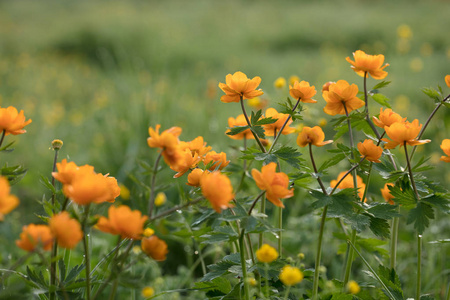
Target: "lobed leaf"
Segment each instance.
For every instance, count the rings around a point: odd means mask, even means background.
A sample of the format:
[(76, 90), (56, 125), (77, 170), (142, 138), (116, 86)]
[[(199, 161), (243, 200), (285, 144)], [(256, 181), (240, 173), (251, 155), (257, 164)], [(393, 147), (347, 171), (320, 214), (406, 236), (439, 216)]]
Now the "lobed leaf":
[(373, 94), (371, 97), (372, 99), (381, 105), (385, 107), (392, 108), (390, 104), (389, 103), (389, 98), (382, 94), (380, 94), (376, 93), (378, 94)]
[(418, 234), (422, 234), (424, 231), (429, 225), (429, 221), (430, 219), (434, 219), (434, 212), (432, 207), (428, 204), (421, 201), (420, 200), (415, 208), (411, 209), (407, 217), (407, 224), (415, 223), (414, 224), (414, 228), (417, 230)]

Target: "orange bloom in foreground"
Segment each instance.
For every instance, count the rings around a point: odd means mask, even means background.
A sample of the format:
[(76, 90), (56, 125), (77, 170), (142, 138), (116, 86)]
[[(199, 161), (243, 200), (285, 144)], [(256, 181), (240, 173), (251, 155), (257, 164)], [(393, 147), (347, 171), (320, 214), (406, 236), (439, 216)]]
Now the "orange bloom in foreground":
[(150, 137), (147, 140), (148, 146), (152, 148), (173, 148), (179, 144), (178, 138), (182, 131), (181, 127), (172, 127), (166, 130), (159, 134), (159, 130), (161, 126), (160, 124), (157, 124), (155, 128), (149, 127), (149, 133)]
[(201, 159), (198, 155), (197, 153), (192, 154), (191, 150), (185, 148), (184, 152), (180, 150), (181, 155), (180, 156), (181, 159), (177, 160), (177, 163), (174, 165), (170, 165), (170, 168), (178, 173), (173, 176), (175, 178), (181, 177), (185, 173), (190, 169), (195, 168), (200, 161)]
[(386, 202), (387, 202), (392, 205), (396, 205), (395, 204), (394, 200), (393, 202), (394, 196), (392, 196), (388, 187), (389, 186), (394, 186), (394, 184), (392, 183), (386, 183), (383, 189), (381, 189), (381, 193)]
[[(264, 125), (265, 135), (268, 136), (274, 136), (274, 131), (276, 130), (278, 134), (278, 132), (286, 121), (288, 119), (289, 115), (288, 114), (278, 113), (276, 109), (272, 108), (268, 108), (265, 113), (265, 117), (267, 118), (272, 117), (273, 119), (277, 119), (277, 121), (271, 124)], [(288, 126), (293, 122), (290, 118), (288, 122), (283, 130), (282, 134), (286, 135), (295, 132), (295, 128), (294, 128)]]
[(154, 235), (149, 236), (151, 237), (146, 237), (142, 239), (141, 244), (141, 248), (143, 251), (145, 253), (150, 257), (157, 261), (164, 261), (168, 252), (168, 248), (166, 242), (160, 239), (156, 236)]
[(4, 217), (4, 215), (8, 214), (10, 212), (19, 205), (19, 200), (15, 195), (11, 195), (10, 192), (10, 188), (9, 181), (4, 177), (0, 177), (0, 221), (2, 221)]
[(193, 140), (189, 142), (180, 141), (180, 146), (181, 150), (189, 149), (192, 153), (193, 156), (196, 152), (199, 156), (202, 156), (211, 150), (211, 146), (206, 146), (207, 143), (204, 140), (202, 136), (199, 136)]
[(316, 94), (315, 86), (310, 86), (309, 82), (303, 81), (299, 81), (301, 82), (295, 81), (297, 82), (294, 82), (293, 86), (289, 85), (289, 92), (292, 97), (305, 103), (316, 103), (317, 101), (311, 98)]
[(94, 174), (94, 167), (89, 165), (86, 165), (79, 167), (73, 162), (67, 162), (67, 159), (62, 159), (61, 163), (57, 163), (56, 165), (58, 172), (52, 172), (52, 176), (63, 184), (70, 184), (75, 176), (80, 173), (90, 173)]
[(388, 108), (383, 111), (383, 108), (380, 108), (380, 113), (378, 118), (374, 116), (373, 117), (373, 121), (375, 125), (381, 128), (383, 128), (387, 126), (391, 126), (393, 124), (397, 122), (404, 122), (407, 118), (403, 118), (398, 114), (392, 111), (393, 110)]
[(352, 61), (349, 56), (345, 59), (352, 65), (351, 67), (359, 76), (364, 77), (364, 74), (367, 73), (366, 78), (369, 74), (375, 79), (383, 79), (387, 76), (387, 72), (382, 69), (390, 65), (388, 63), (382, 66), (385, 58), (384, 55), (367, 55), (364, 51), (358, 50), (353, 53), (354, 61)]
[(383, 146), (387, 149), (392, 149), (399, 145), (402, 147), (405, 143), (411, 146), (419, 145), (424, 144), (430, 142), (430, 140), (418, 140), (416, 139), (423, 125), (419, 123), (418, 119), (416, 119), (411, 123), (407, 121), (394, 123), (390, 126), (385, 128), (386, 133), (392, 141), (387, 140), (389, 139), (383, 138), (382, 140), (388, 142)]
[(251, 173), (258, 187), (262, 190), (266, 190), (266, 198), (276, 206), (284, 208), (284, 206), (280, 199), (289, 198), (293, 196), (294, 189), (288, 189), (289, 185), (289, 177), (285, 173), (281, 172), (276, 172), (277, 163), (272, 162), (262, 167), (261, 172), (255, 169), (253, 169)]
[(16, 240), (16, 245), (22, 249), (28, 251), (34, 251), (37, 247), (41, 247), (45, 250), (51, 250), (52, 246), (53, 238), (49, 226), (45, 225), (41, 225), (29, 224), (28, 226), (24, 226), (19, 240)]
[(144, 224), (148, 217), (146, 216), (142, 216), (141, 212), (137, 210), (132, 211), (127, 205), (122, 205), (117, 207), (111, 205), (108, 210), (108, 219), (104, 217), (100, 217), (96, 225), (99, 230), (116, 235), (119, 235), (123, 238), (127, 238), (137, 240), (141, 240), (144, 230)]
[(375, 145), (373, 141), (369, 139), (367, 139), (363, 141), (365, 142), (361, 142), (357, 144), (357, 147), (361, 155), (361, 157), (365, 157), (368, 161), (379, 163), (382, 162), (378, 159), (381, 157), (383, 150), (380, 146)]
[(220, 213), (222, 209), (225, 209), (233, 206), (230, 202), (233, 200), (234, 196), (230, 179), (226, 175), (222, 174), (218, 171), (216, 171), (205, 175), (201, 177), (200, 182), (201, 189), (203, 194), (205, 198), (209, 200), (213, 208), (216, 212)]
[[(339, 185), (338, 187), (339, 189), (354, 188), (353, 176), (349, 173), (342, 181)], [(364, 193), (365, 185), (361, 177), (357, 175), (357, 179), (358, 195), (361, 200), (362, 198)], [(330, 185), (333, 189), (337, 184), (340, 180), (347, 172), (343, 171), (345, 172), (342, 172), (338, 175), (337, 180), (331, 180)]]
[(68, 212), (64, 211), (51, 217), (49, 221), (49, 226), (51, 231), (53, 235), (56, 239), (59, 246), (63, 248), (69, 249), (73, 249), (83, 237), (83, 233), (80, 223), (75, 219), (71, 218)]
[[(241, 115), (237, 116), (237, 118), (229, 117), (228, 120), (228, 124), (229, 128), (232, 128), (236, 126), (246, 126), (248, 125), (246, 121), (245, 117), (242, 113)], [(244, 139), (244, 137), (247, 139), (254, 139), (254, 137), (250, 129), (247, 129), (235, 135), (228, 135), (228, 137), (229, 137), (236, 140), (240, 139)], [(227, 130), (226, 133), (231, 131)]]
[(227, 160), (226, 153), (223, 152), (217, 153), (215, 151), (211, 151), (206, 154), (204, 160), (203, 158), (203, 163), (206, 165), (212, 162), (214, 162), (209, 169), (209, 170), (213, 171), (214, 170), (218, 167), (219, 170), (221, 170), (227, 166), (230, 162), (230, 160)]
[(365, 102), (360, 99), (356, 96), (358, 92), (358, 88), (356, 84), (350, 85), (346, 80), (340, 80), (335, 83), (331, 83), (328, 88), (328, 90), (324, 90), (322, 94), (323, 97), (327, 103), (323, 110), (326, 113), (333, 116), (337, 114), (345, 115), (346, 114), (345, 110), (346, 108), (348, 113), (365, 105)]
[(200, 186), (200, 181), (203, 175), (209, 173), (209, 171), (203, 171), (202, 169), (196, 168), (193, 170), (192, 170), (188, 176), (187, 181), (188, 179), (187, 185), (198, 187)]
[(30, 119), (26, 121), (23, 111), (18, 112), (16, 108), (12, 106), (10, 106), (6, 108), (0, 108), (0, 131), (5, 131), (5, 135), (13, 134), (14, 135), (22, 134), (27, 131), (22, 129), (33, 121)]
[(446, 75), (445, 77), (445, 81), (447, 86), (450, 87), (450, 75)]
[(327, 144), (329, 144), (333, 142), (332, 140), (324, 141), (325, 136), (323, 130), (318, 126), (313, 127), (313, 128), (305, 126), (306, 127), (303, 127), (297, 138), (297, 143), (300, 147), (304, 147), (310, 144), (315, 145), (313, 146), (321, 147)]
[(235, 102), (239, 102), (241, 98), (244, 99), (251, 99), (262, 95), (264, 93), (260, 90), (256, 90), (261, 81), (261, 78), (257, 76), (252, 79), (247, 78), (247, 77), (243, 72), (238, 71), (233, 74), (228, 74), (226, 77), (226, 84), (222, 83), (219, 83), (219, 88), (227, 95), (223, 95), (220, 100), (226, 103)]
[(450, 139), (444, 139), (441, 144), (440, 147), (444, 152), (447, 156), (441, 156), (440, 160), (446, 162), (450, 162)]

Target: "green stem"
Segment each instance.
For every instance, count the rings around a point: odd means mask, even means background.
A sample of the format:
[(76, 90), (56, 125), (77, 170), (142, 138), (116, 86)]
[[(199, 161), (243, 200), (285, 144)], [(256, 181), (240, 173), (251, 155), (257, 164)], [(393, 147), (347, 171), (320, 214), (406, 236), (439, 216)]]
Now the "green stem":
[(245, 300), (249, 300), (249, 284), (247, 278), (247, 273), (245, 256), (244, 243), (245, 229), (243, 228), (240, 235), (239, 239), (240, 255), (241, 265), (243, 277), (244, 289), (244, 298)]
[[(52, 285), (56, 285), (56, 261), (55, 259), (57, 255), (58, 249), (58, 245), (56, 240), (54, 240), (52, 248), (51, 258), (50, 277), (50, 284)], [(58, 150), (60, 149), (55, 149), (54, 161), (53, 162), (52, 172), (56, 172), (56, 165), (58, 157)], [(51, 199), (52, 205), (52, 213), (55, 214), (55, 207), (56, 193), (52, 193), (52, 201)], [(52, 292), (51, 294), (50, 292), (50, 300), (52, 300), (56, 298), (56, 292)], [(54, 189), (55, 187), (55, 179), (52, 175), (51, 177), (52, 177), (51, 183)]]
[(417, 237), (417, 253), (418, 251), (417, 258), (417, 272), (416, 291), (416, 299), (420, 299), (421, 289), (421, 266), (422, 246), (422, 235), (419, 234)]
[(311, 143), (309, 143), (309, 150), (311, 162), (315, 173), (317, 177), (317, 180), (324, 194), (327, 195), (326, 189), (320, 177), (319, 175), (318, 177), (318, 170), (316, 166), (315, 161), (313, 156), (312, 147)]
[(282, 258), (282, 240), (283, 234), (282, 230), (283, 224), (283, 209), (282, 207), (278, 207), (278, 227), (280, 230), (278, 233), (278, 249), (279, 257)]
[(397, 244), (398, 237), (399, 221), (399, 217), (394, 217), (392, 224), (391, 234), (390, 249), (390, 267), (391, 269), (395, 269), (396, 264)]
[[(260, 211), (261, 214), (265, 214), (265, 207), (266, 201), (265, 197), (263, 197), (261, 202)], [(259, 245), (258, 249), (262, 247), (263, 243), (263, 232), (262, 232), (260, 233), (259, 234)]]
[(291, 286), (287, 286), (287, 288), (285, 292), (284, 300), (287, 300), (288, 298)]
[(84, 218), (83, 219), (82, 226), (84, 234), (83, 242), (85, 255), (85, 260), (86, 292), (86, 299), (89, 300), (91, 299), (91, 295), (90, 274), (90, 263), (89, 244), (89, 240), (88, 242), (89, 235), (86, 229), (86, 225), (89, 213), (90, 208), (90, 204), (88, 204), (85, 208)]
[[(353, 262), (354, 250), (353, 248), (350, 248), (348, 255), (348, 259), (347, 259), (345, 271), (344, 275), (343, 286), (345, 287), (347, 284), (350, 276), (352, 263)], [(356, 240), (356, 230), (354, 229), (352, 229), (351, 238), (351, 243), (354, 244), (355, 244)]]
[(5, 129), (2, 131), (2, 135), (0, 141), (0, 148), (4, 140), (4, 138), (6, 134), (6, 130)]
[(312, 299), (314, 300), (318, 299), (319, 274), (319, 269), (320, 265), (322, 248), (322, 244), (324, 229), (326, 218), (328, 206), (325, 206), (322, 214), (319, 233), (317, 251), (316, 253), (315, 266), (314, 276), (313, 287)]
[(265, 269), (265, 283), (264, 296), (267, 297), (269, 296), (269, 290), (268, 275), (268, 271), (269, 267), (267, 263), (264, 263)]
[(408, 154), (406, 140), (403, 144), (404, 147), (407, 164), (410, 180), (412, 186), (418, 201), (420, 200), (420, 198), (415, 182), (413, 175), (411, 164)]
[(262, 144), (262, 143), (258, 136), (253, 130), (252, 125), (250, 121), (246, 112), (245, 107), (243, 101), (243, 97), (241, 94), (240, 99), (241, 109), (242, 109), (244, 116), (249, 127), (256, 141), (260, 148), (263, 153), (266, 153), (266, 150)]
[[(274, 140), (268, 152), (270, 154), (273, 149), (278, 140), (278, 139), (282, 133), (282, 132), (287, 124), (291, 117), (290, 115), (289, 115), (285, 122), (282, 126), (278, 133), (274, 139)], [(293, 113), (296, 110), (300, 102), (301, 97), (297, 100), (297, 102), (293, 108), (292, 111)]]
[(157, 176), (159, 162), (162, 156), (164, 149), (162, 149), (162, 150), (159, 154), (155, 162), (155, 164), (152, 176), (151, 187), (149, 202), (148, 213), (149, 219), (152, 219), (152, 215), (154, 206), (155, 196), (155, 192), (156, 174)]

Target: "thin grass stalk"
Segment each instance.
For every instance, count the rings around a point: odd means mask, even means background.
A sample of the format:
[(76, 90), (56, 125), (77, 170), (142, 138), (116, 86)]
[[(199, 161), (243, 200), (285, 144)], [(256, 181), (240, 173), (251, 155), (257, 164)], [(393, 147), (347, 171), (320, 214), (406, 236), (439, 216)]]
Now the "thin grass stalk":
[(313, 288), (312, 299), (314, 300), (318, 299), (319, 274), (319, 270), (321, 257), (322, 249), (322, 244), (324, 229), (326, 218), (328, 206), (325, 206), (322, 214), (320, 227), (318, 241), (318, 245), (316, 254), (314, 275)]
[(153, 171), (152, 177), (150, 194), (149, 201), (148, 213), (149, 219), (152, 219), (152, 215), (154, 207), (155, 195), (156, 173), (157, 175), (159, 162), (162, 156), (164, 149), (162, 149), (157, 158), (155, 162), (155, 165)]
[[(58, 251), (58, 245), (56, 240), (53, 241), (51, 256), (50, 278), (50, 284), (52, 285), (56, 285), (56, 263), (55, 259), (57, 255)], [(57, 162), (59, 149), (55, 148), (54, 149), (55, 153), (53, 163), (52, 172), (56, 172), (56, 164)], [(53, 191), (51, 200), (52, 204), (52, 213), (55, 214), (55, 209), (54, 209), (56, 198), (56, 192), (55, 194)], [(50, 300), (52, 300), (56, 298), (56, 291), (52, 293), (50, 293)], [(54, 189), (55, 187), (55, 179), (52, 175), (51, 177), (52, 177), (51, 183)]]
[(244, 298), (245, 300), (249, 300), (249, 284), (247, 278), (247, 273), (244, 248), (244, 241), (245, 231), (244, 227), (241, 231), (239, 239), (240, 255), (241, 267), (242, 269), (244, 289)]
[[(274, 140), (270, 148), (269, 149), (268, 153), (271, 153), (274, 147), (278, 140), (278, 139), (291, 117), (290, 115), (289, 115), (285, 122), (280, 129), (278, 133), (274, 139)], [(300, 102), (301, 97), (297, 100), (297, 102), (293, 108), (292, 111), (293, 113), (296, 110)]]
[(83, 219), (82, 226), (84, 234), (83, 243), (85, 255), (85, 260), (86, 292), (86, 298), (87, 300), (91, 300), (91, 294), (90, 273), (90, 263), (89, 242), (89, 235), (86, 231), (86, 225), (89, 213), (90, 208), (90, 204), (88, 204), (85, 208), (84, 218)]
[(6, 134), (6, 130), (5, 129), (2, 131), (2, 135), (0, 139), (0, 148), (3, 143), (4, 139), (4, 138)]
[(262, 144), (262, 143), (257, 134), (253, 131), (251, 123), (246, 112), (245, 107), (243, 101), (243, 97), (241, 94), (240, 99), (241, 108), (247, 123), (256, 141), (260, 148), (263, 153), (266, 153), (266, 150)]

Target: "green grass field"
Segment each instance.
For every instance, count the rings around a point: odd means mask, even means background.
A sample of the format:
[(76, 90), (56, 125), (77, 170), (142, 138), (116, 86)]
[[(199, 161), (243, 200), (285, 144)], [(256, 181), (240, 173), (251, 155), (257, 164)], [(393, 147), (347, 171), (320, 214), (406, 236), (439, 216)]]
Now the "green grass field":
[[(386, 68), (391, 85), (382, 92), (391, 99), (393, 109), (408, 119), (418, 118), (423, 124), (435, 105), (420, 89), (427, 87), (445, 86), (444, 76), (450, 73), (449, 1), (268, 1), (138, 1), (131, 1), (0, 1), (0, 107), (15, 106), (33, 120), (25, 135), (7, 137), (9, 141), (15, 140), (15, 151), (3, 158), (1, 163), (22, 164), (29, 172), (13, 190), (21, 200), (22, 206), (13, 212), (14, 220), (32, 222), (37, 200), (41, 199), (45, 189), (39, 182), (41, 175), (50, 176), (53, 155), (50, 144), (55, 137), (65, 142), (59, 156), (83, 164), (93, 164), (98, 172), (109, 173), (134, 191), (140, 191), (128, 176), (142, 171), (138, 161), (154, 162), (157, 152), (147, 146), (148, 127), (161, 124), (163, 129), (173, 126), (183, 127), (182, 140), (190, 140), (200, 135), (218, 152), (223, 151), (233, 158), (241, 144), (225, 136), (228, 117), (236, 117), (240, 112), (238, 105), (219, 102), (222, 93), (217, 86), (228, 74), (241, 70), (250, 77), (261, 76), (261, 87), (270, 106), (278, 108), (289, 94), (287, 88), (278, 91), (273, 84), (276, 78), (296, 75), (320, 89), (325, 82), (344, 79), (361, 87), (362, 79), (354, 74), (345, 58), (360, 48), (371, 54), (384, 54), (390, 66)], [(315, 236), (309, 232), (316, 230), (317, 218), (312, 214), (308, 203), (296, 203), (286, 218), (285, 248), (294, 257), (299, 250), (306, 254), (308, 264), (314, 261)], [(441, 288), (448, 279), (448, 246), (428, 245), (426, 254), (429, 265), (424, 267), (424, 291)], [(450, 128), (450, 109), (441, 109), (424, 138), (442, 141)], [(425, 242), (448, 237), (449, 228), (448, 216), (438, 215)], [(319, 105), (309, 107), (302, 122), (308, 126), (315, 126), (320, 118), (332, 119), (322, 111), (325, 102), (318, 91)], [(324, 264), (330, 266), (329, 276), (340, 276), (341, 265), (334, 264), (335, 248), (329, 247), (324, 253)], [(439, 143), (420, 149), (436, 165), (441, 154)], [(450, 183), (449, 168), (441, 163), (431, 175), (443, 182)], [(399, 259), (399, 273), (409, 274), (414, 272), (413, 262)], [(18, 223), (0, 231), (15, 239), (22, 225)], [(188, 271), (167, 262), (168, 273), (179, 276)], [(410, 241), (414, 234), (405, 231), (399, 240)], [(400, 247), (399, 257), (405, 256), (412, 250)], [(172, 189), (168, 194), (176, 204), (177, 191)], [(380, 106), (375, 103), (369, 107), (373, 113), (378, 111)], [(331, 136), (333, 127), (326, 125), (323, 130)], [(405, 290), (411, 291), (415, 288), (406, 281)], [(371, 189), (375, 194), (381, 186), (374, 184)], [(295, 146), (295, 136), (285, 140)], [(305, 232), (295, 232), (301, 222)], [(175, 288), (175, 280), (164, 288)], [(398, 32), (408, 27), (412, 33)], [(369, 87), (377, 82), (369, 78)], [(364, 268), (359, 261), (354, 268)], [(333, 239), (329, 229), (326, 238)]]

